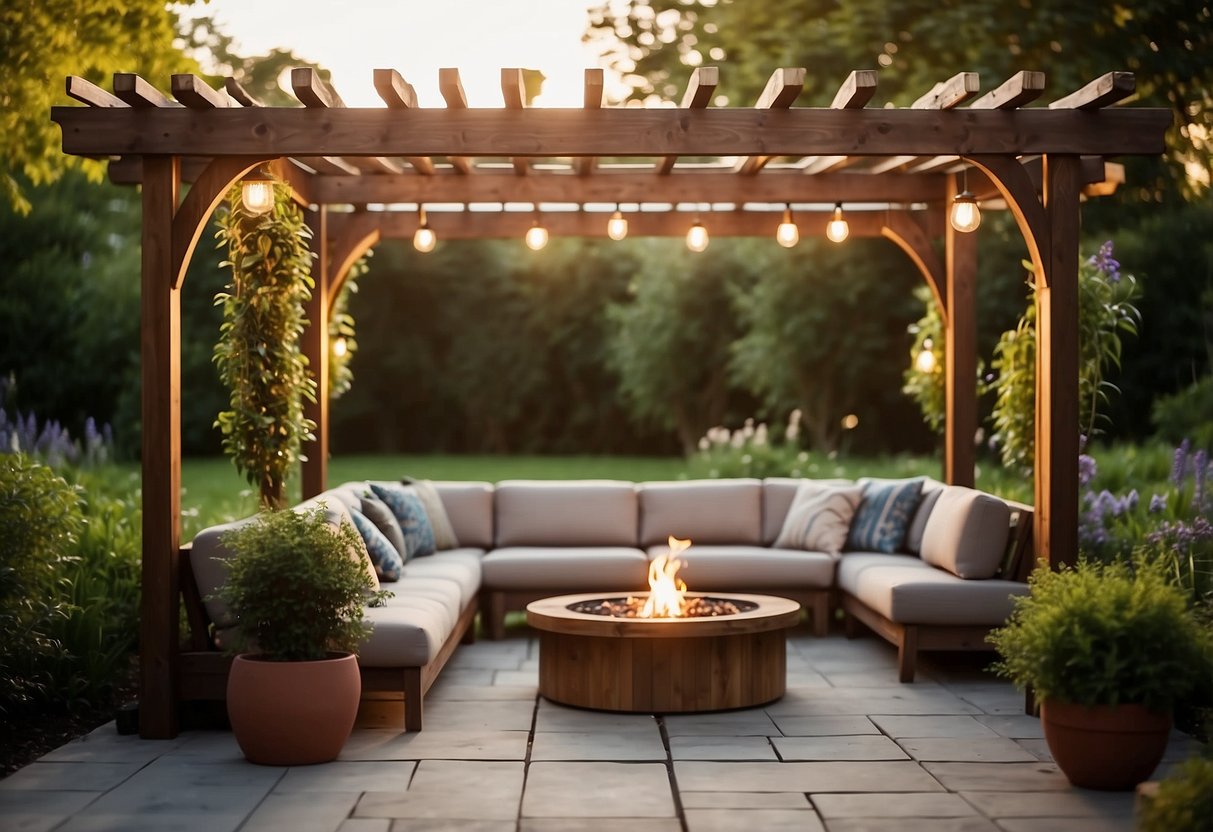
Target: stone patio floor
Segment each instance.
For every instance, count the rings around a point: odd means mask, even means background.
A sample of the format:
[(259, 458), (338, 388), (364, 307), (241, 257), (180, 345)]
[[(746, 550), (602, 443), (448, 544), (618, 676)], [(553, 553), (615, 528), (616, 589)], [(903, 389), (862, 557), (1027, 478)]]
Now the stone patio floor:
[[(897, 683), (894, 648), (877, 639), (816, 638), (796, 630), (788, 641), (788, 694), (765, 708), (712, 714), (657, 717), (590, 712), (554, 705), (537, 697), (537, 643), (524, 628), (503, 641), (461, 646), (427, 697), (424, 732), (403, 734), (398, 702), (368, 706), (338, 762), (290, 769), (246, 764), (229, 731), (187, 732), (168, 742), (118, 736), (112, 723), (58, 749), (0, 782), (0, 828), (7, 832), (120, 830), (134, 832), (286, 830), (290, 832), (567, 832), (610, 829), (644, 832), (866, 831), (929, 832), (1104, 832), (1133, 829), (1133, 794), (1074, 790), (1051, 761), (1036, 719), (1023, 714), (1023, 696), (970, 661), (924, 661), (915, 684)], [(1192, 740), (1177, 732), (1158, 774), (1197, 749)]]

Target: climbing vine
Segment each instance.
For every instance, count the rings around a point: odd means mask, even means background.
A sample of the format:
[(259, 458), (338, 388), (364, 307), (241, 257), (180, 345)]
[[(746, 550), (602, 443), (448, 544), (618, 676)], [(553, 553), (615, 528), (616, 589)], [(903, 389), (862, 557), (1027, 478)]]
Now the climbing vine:
[[(935, 434), (943, 431), (946, 421), (946, 357), (944, 324), (933, 295), (926, 285), (914, 288), (915, 297), (924, 304), (924, 315), (914, 324), (909, 327), (909, 332), (915, 337), (910, 353), (910, 363), (903, 376), (904, 383), (902, 391), (918, 404), (926, 424)], [(923, 355), (930, 355), (929, 360), (923, 361)]]
[(301, 442), (313, 439), (314, 423), (303, 415), (303, 400), (315, 401), (316, 386), (298, 342), (306, 322), (304, 305), (310, 297), (312, 255), (309, 247), (310, 231), (299, 208), (291, 201), (283, 185), (275, 185), (275, 208), (263, 215), (252, 215), (242, 205), (239, 185), (230, 191), (218, 216), (218, 246), (227, 248), (227, 260), (221, 265), (232, 268), (232, 280), (215, 301), (223, 307), (224, 319), (213, 355), (221, 380), (230, 391), (229, 410), (221, 412), (214, 423), (223, 433), (223, 445), (236, 467), (258, 490), (263, 507), (281, 507), (284, 503), (284, 484), (291, 469), (302, 459)]
[(338, 399), (352, 387), (353, 374), (350, 364), (357, 347), (355, 320), (348, 310), (350, 296), (358, 291), (357, 279), (369, 272), (368, 259), (373, 252), (369, 252), (351, 266), (348, 276), (334, 302), (328, 326), (329, 346), (329, 395), (332, 400)]

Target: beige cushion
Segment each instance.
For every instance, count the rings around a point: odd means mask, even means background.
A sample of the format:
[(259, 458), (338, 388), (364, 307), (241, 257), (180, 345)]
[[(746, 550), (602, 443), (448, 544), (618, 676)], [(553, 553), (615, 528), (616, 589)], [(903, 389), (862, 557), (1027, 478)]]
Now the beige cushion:
[(405, 481), (411, 485), (422, 502), (431, 525), (436, 550), (444, 550), (455, 549), (460, 545), (441, 498), (432, 482), (428, 480)]
[(636, 591), (647, 587), (648, 558), (640, 549), (621, 547), (510, 547), (491, 551), (482, 561), (484, 588), (492, 590), (553, 590), (564, 591), (617, 590)]
[(670, 535), (702, 544), (759, 544), (761, 540), (761, 514), (762, 484), (756, 479), (718, 479), (680, 482), (650, 482), (637, 485), (640, 509), (640, 545), (645, 546), (665, 543)]
[(1013, 610), (1012, 597), (1029, 594), (1028, 584), (999, 580), (966, 580), (916, 559), (894, 554), (849, 554), (840, 559), (838, 567), (838, 586), (869, 607), (895, 622), (906, 624), (993, 626), (1002, 625)]
[(383, 606), (410, 609), (423, 609), (433, 614), (435, 621), (440, 623), (443, 629), (448, 631), (454, 628), (459, 612), (455, 607), (458, 601), (457, 588), (447, 582), (449, 590), (453, 590), (454, 600), (444, 594), (442, 588), (437, 585), (445, 582), (423, 579), (417, 579), (416, 583), (406, 591), (393, 585), (390, 591), (394, 593), (400, 589), (400, 594), (394, 594), (384, 602)]
[[(479, 557), (440, 557), (436, 556), (410, 560), (405, 566), (403, 572), (404, 577), (408, 577), (442, 579), (458, 587), (458, 611), (468, 604), (478, 591), (481, 583), (481, 566)], [(460, 550), (447, 550), (455, 553)]]
[(1008, 541), (1010, 514), (1009, 506), (1001, 500), (971, 488), (949, 485), (944, 487), (927, 521), (923, 536), (921, 558), (929, 564), (945, 569), (962, 578), (983, 579), (994, 577), (999, 567)]
[[(772, 477), (763, 480), (762, 541), (765, 545), (770, 545), (780, 536), (788, 511), (794, 500), (800, 484), (808, 480), (801, 478)], [(839, 486), (853, 485), (852, 481), (844, 479), (810, 480), (820, 485)]]
[(844, 547), (854, 513), (862, 499), (863, 490), (861, 486), (829, 486), (805, 480), (800, 486), (785, 519), (784, 527), (773, 545), (783, 549), (801, 549), (837, 554)]
[(637, 532), (638, 506), (635, 488), (629, 481), (507, 481), (499, 483), (495, 491), (496, 547), (529, 546), (577, 547), (582, 546), (635, 546)]
[(928, 519), (945, 485), (937, 480), (928, 478), (922, 485), (922, 496), (908, 529), (905, 542), (905, 550), (914, 554), (920, 554), (923, 537)]
[(444, 613), (434, 609), (432, 601), (422, 599), (411, 602), (406, 598), (390, 606), (367, 609), (365, 620), (372, 628), (371, 635), (358, 647), (359, 665), (369, 667), (416, 667), (426, 664), (434, 658), (452, 631)]
[(493, 504), (494, 486), (488, 482), (437, 481), (432, 483), (441, 499), (454, 533), (461, 546), (487, 549), (493, 546)]
[[(702, 546), (695, 544), (677, 555), (685, 564), (678, 574), (692, 591), (711, 591), (726, 590), (745, 591), (833, 587), (836, 558), (825, 553), (751, 546)], [(648, 552), (650, 559), (668, 553), (668, 546), (651, 546)]]

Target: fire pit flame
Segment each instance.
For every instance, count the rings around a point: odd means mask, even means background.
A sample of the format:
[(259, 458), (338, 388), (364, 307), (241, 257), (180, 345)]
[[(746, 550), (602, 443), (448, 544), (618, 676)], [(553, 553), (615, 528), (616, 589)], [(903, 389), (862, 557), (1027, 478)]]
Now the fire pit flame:
[(669, 555), (660, 555), (650, 564), (648, 578), (650, 593), (646, 602), (637, 617), (644, 618), (658, 617), (663, 618), (680, 617), (684, 616), (686, 585), (676, 574), (683, 565), (683, 561), (676, 555), (690, 547), (692, 541), (678, 539), (671, 535), (668, 539)]

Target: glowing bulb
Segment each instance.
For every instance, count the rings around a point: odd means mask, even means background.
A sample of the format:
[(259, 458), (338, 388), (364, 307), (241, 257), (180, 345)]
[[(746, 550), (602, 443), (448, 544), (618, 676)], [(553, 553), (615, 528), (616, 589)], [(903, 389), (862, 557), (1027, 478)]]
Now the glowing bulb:
[(344, 357), (348, 351), (348, 344), (345, 337), (338, 337), (333, 344), (333, 352), (336, 357)]
[(841, 426), (846, 430), (853, 430), (859, 425), (859, 417), (855, 414), (852, 413), (845, 416), (841, 421)]
[(694, 252), (702, 252), (707, 248), (709, 241), (709, 236), (706, 228), (697, 218), (695, 222), (689, 229), (686, 238), (687, 248)]
[(265, 179), (253, 179), (243, 181), (241, 192), (242, 204), (246, 211), (254, 215), (259, 215), (267, 213), (273, 208), (275, 199), (274, 194), (273, 181)]
[(431, 252), (435, 248), (436, 242), (436, 235), (434, 231), (426, 225), (421, 225), (415, 232), (413, 239), (413, 245), (418, 252), (425, 253)]
[(915, 360), (915, 369), (919, 372), (925, 374), (932, 373), (936, 367), (936, 360), (933, 350), (933, 343), (930, 338), (926, 338), (923, 342), (922, 347)]
[(832, 219), (827, 223), (826, 236), (833, 242), (840, 243), (846, 240), (849, 235), (849, 225), (843, 216), (841, 204), (837, 203), (834, 209)]
[(620, 210), (617, 209), (610, 218), (607, 224), (607, 233), (610, 239), (617, 241), (623, 240), (627, 236), (628, 230), (628, 222), (623, 216)]
[(782, 221), (777, 228), (776, 237), (777, 242), (782, 246), (786, 248), (794, 247), (799, 242), (799, 233), (797, 225), (793, 222), (790, 206), (784, 212)]
[(526, 232), (525, 239), (526, 244), (531, 250), (536, 251), (543, 249), (547, 244), (549, 235), (547, 230), (536, 220), (533, 226)]
[(964, 233), (975, 231), (981, 223), (981, 214), (976, 200), (972, 192), (964, 191), (955, 196), (952, 205), (950, 215), (950, 223), (955, 230)]

